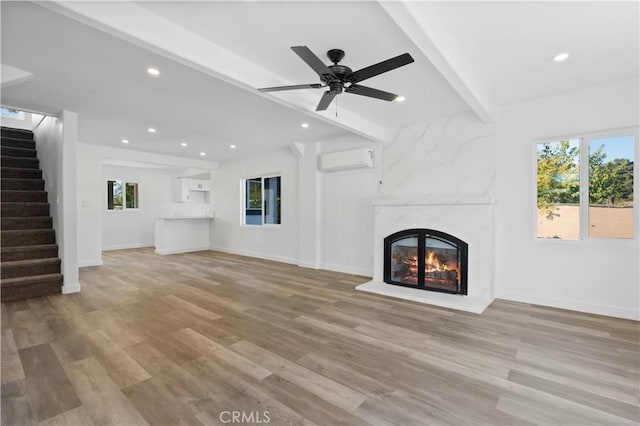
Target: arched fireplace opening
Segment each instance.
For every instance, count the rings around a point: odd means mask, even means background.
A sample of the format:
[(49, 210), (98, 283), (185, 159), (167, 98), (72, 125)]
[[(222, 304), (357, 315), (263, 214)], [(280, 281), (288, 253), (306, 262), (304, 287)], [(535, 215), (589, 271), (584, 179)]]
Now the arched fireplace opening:
[(425, 290), (465, 295), (467, 295), (468, 244), (453, 236), (440, 231), (428, 229), (407, 229), (390, 235), (384, 239), (384, 282), (390, 284)]

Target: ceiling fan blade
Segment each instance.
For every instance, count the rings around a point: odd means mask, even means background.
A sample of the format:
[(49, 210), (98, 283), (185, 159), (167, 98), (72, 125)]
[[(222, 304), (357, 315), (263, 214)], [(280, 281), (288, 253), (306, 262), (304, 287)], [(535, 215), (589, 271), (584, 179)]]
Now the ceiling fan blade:
[(305, 62), (321, 77), (328, 76), (336, 77), (333, 73), (308, 47), (304, 46), (294, 46), (290, 48)]
[(323, 87), (323, 85), (319, 83), (315, 83), (313, 84), (304, 84), (298, 85), (282, 86), (263, 88), (257, 89), (261, 92), (284, 91), (288, 90), (307, 89), (315, 89)]
[(365, 86), (353, 84), (351, 86), (345, 89), (345, 92), (374, 98), (389, 101), (394, 101), (398, 96), (398, 95)]
[(353, 83), (356, 83), (403, 66), (414, 62), (414, 60), (410, 54), (406, 53), (390, 59), (389, 59), (356, 71), (346, 77), (346, 80)]
[(331, 93), (330, 91), (326, 91), (323, 95), (316, 109), (316, 111), (322, 111), (326, 110), (333, 100), (337, 94), (338, 93)]

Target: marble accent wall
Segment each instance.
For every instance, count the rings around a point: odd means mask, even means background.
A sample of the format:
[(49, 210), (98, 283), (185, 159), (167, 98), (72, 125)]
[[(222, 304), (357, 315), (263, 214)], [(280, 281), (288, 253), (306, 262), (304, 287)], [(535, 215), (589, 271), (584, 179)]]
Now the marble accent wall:
[(436, 198), (445, 198), (490, 197), (494, 195), (495, 168), (495, 142), (490, 136), (491, 126), (480, 122), (473, 113), (462, 113), (428, 122), (403, 127), (392, 141), (384, 146), (383, 157), (384, 165), (383, 170), (383, 198), (401, 200), (428, 200)]
[[(494, 266), (495, 261), (493, 241), (494, 233), (493, 221), (494, 187), (496, 173), (495, 146), (491, 126), (481, 122), (471, 113), (463, 113), (425, 123), (421, 123), (402, 128), (391, 143), (385, 145), (383, 149), (383, 195), (380, 200), (374, 201), (373, 281), (357, 287), (359, 290), (477, 313), (481, 313), (493, 300), (495, 291)], [(410, 228), (423, 228), (440, 230), (460, 238), (469, 244), (468, 296), (440, 293), (390, 285), (383, 282), (383, 238), (395, 232)]]

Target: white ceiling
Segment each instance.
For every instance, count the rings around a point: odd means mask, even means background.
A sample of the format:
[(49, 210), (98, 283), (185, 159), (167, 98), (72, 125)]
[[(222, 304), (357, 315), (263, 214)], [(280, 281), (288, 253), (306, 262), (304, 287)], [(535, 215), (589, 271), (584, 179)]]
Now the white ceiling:
[[(2, 94), (2, 104), (53, 114), (64, 109), (79, 113), (79, 138), (81, 142), (220, 161), (237, 156), (279, 149), (292, 142), (307, 142), (319, 139), (340, 137), (347, 134), (344, 130), (270, 101), (258, 94), (239, 89), (220, 80), (31, 3), (2, 2), (2, 62), (35, 74), (30, 81), (4, 88)], [(145, 70), (153, 65), (163, 72), (154, 79)], [(158, 130), (155, 134), (147, 133), (149, 126)], [(309, 122), (307, 130), (300, 127), (301, 122)], [(130, 141), (126, 146), (120, 142), (124, 137)], [(186, 148), (180, 146), (181, 140), (189, 143)], [(231, 150), (229, 144), (235, 144), (239, 148)], [(206, 157), (200, 157), (199, 152), (206, 152)]]
[[(338, 97), (339, 107), (356, 112), (370, 120), (394, 127), (465, 111), (469, 108), (431, 64), (375, 1), (343, 2), (277, 2), (143, 2), (136, 3), (146, 9), (238, 54), (263, 68), (283, 77), (290, 84), (319, 83), (317, 75), (291, 50), (291, 46), (306, 45), (321, 59), (329, 64), (326, 52), (334, 47), (344, 50), (346, 55), (341, 64), (349, 66), (353, 71), (407, 52), (411, 54), (415, 62), (406, 66), (367, 80), (361, 84), (405, 96), (407, 100), (403, 103), (389, 103), (361, 96), (348, 94)], [(324, 89), (311, 90), (319, 101)], [(332, 105), (325, 114), (335, 114), (335, 104)], [(268, 86), (280, 86), (280, 81), (271, 81)]]
[[(217, 161), (281, 148), (293, 142), (306, 142), (357, 134), (385, 141), (400, 126), (471, 109), (489, 121), (495, 107), (610, 82), (638, 77), (639, 50), (638, 2), (430, 2), (175, 2), (49, 2), (46, 9), (31, 3), (2, 1), (2, 63), (33, 74), (24, 82), (2, 89), (3, 104), (52, 113), (65, 109), (79, 113), (80, 141), (121, 147), (120, 138), (131, 140), (127, 148), (194, 157), (206, 150), (208, 159)], [(256, 87), (317, 82), (317, 75), (289, 49), (294, 45), (308, 45), (322, 60), (327, 49), (340, 48), (347, 52), (343, 63), (355, 70), (408, 51), (417, 62), (369, 80), (362, 84), (406, 96), (406, 103), (390, 103), (348, 94), (338, 96), (338, 118), (333, 105), (325, 112), (317, 113), (313, 110), (323, 91), (311, 90), (258, 94)], [(572, 54), (568, 61), (558, 64), (550, 59), (563, 50)], [(161, 76), (153, 79), (144, 72), (149, 65), (161, 69)], [(159, 130), (154, 136), (145, 131), (151, 125)], [(304, 120), (312, 125), (306, 130), (299, 126)], [(183, 139), (190, 144), (186, 149), (178, 145)], [(239, 148), (233, 152), (227, 146), (235, 143)]]
[[(640, 60), (640, 38), (639, 34), (640, 2), (614, 2), (608, 1), (578, 2), (547, 1), (540, 2), (435, 2), (435, 10), (453, 37), (492, 99), (493, 103), (498, 106), (522, 102), (582, 88), (638, 77)], [(562, 52), (570, 53), (569, 59), (561, 63), (554, 63), (551, 58)]]

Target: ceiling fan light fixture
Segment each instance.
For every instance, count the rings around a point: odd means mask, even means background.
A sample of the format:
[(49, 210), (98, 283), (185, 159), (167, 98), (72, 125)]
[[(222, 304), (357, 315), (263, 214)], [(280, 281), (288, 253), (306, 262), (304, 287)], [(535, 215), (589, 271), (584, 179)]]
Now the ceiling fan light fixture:
[(407, 99), (403, 96), (399, 96), (395, 98), (396, 102), (403, 102)]

